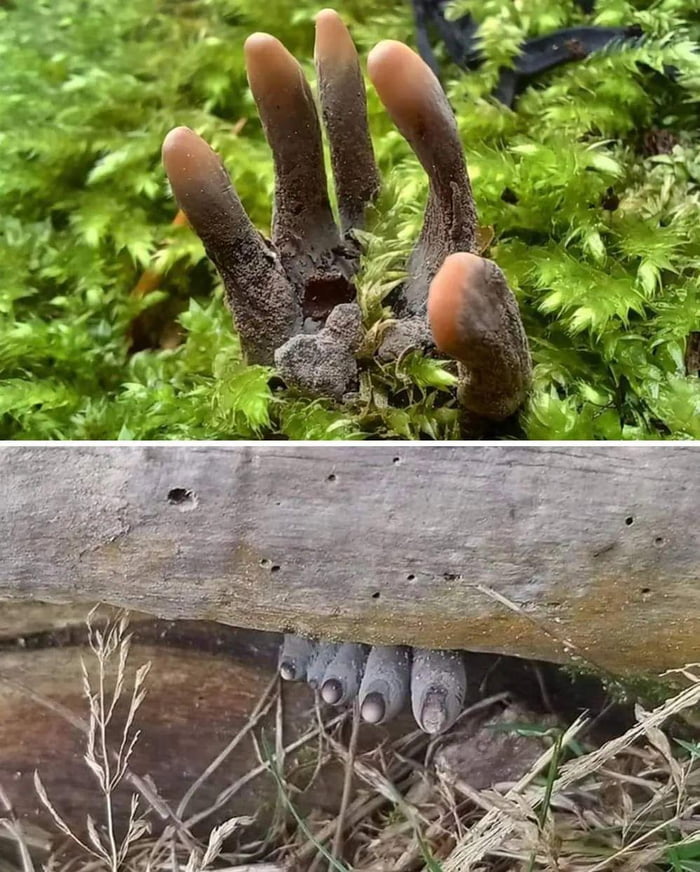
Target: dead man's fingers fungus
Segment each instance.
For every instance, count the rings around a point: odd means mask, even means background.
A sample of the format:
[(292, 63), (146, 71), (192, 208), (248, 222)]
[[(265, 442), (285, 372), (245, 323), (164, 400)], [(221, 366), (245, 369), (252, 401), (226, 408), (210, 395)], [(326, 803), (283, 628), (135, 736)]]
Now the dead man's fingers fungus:
[(398, 715), (410, 698), (414, 717), (420, 728), (428, 733), (442, 732), (452, 725), (462, 710), (466, 689), (466, 675), (461, 652), (413, 649), (403, 646), (369, 646), (353, 643), (309, 643), (299, 637), (286, 636), (280, 658), (280, 673), (284, 679), (305, 680), (315, 690), (319, 690), (322, 701), (335, 706), (346, 706), (358, 699), (360, 715), (366, 723), (377, 724), (387, 723)]
[[(346, 26), (335, 12), (327, 8), (317, 15), (314, 51), (322, 121), (300, 64), (276, 37), (259, 32), (248, 37), (244, 49), (247, 76), (274, 162), (275, 186), (271, 240), (268, 244), (252, 225), (219, 158), (195, 132), (181, 127), (168, 134), (163, 147), (163, 162), (175, 196), (222, 277), (246, 358), (252, 363), (273, 364), (289, 386), (311, 395), (340, 400), (358, 385), (357, 353), (363, 328), (354, 283), (361, 251), (354, 230), (363, 227), (366, 209), (376, 197), (380, 184), (368, 127), (365, 87), (357, 52)], [(387, 328), (377, 355), (386, 362), (414, 348), (438, 349), (459, 361), (459, 398), (466, 411), (477, 417), (498, 421), (513, 414), (524, 401), (530, 378), (530, 355), (517, 304), (499, 269), (475, 254), (477, 218), (464, 152), (453, 113), (439, 80), (419, 56), (402, 43), (386, 39), (368, 54), (368, 75), (390, 117), (409, 144), (428, 175), (429, 193), (422, 230), (408, 263), (408, 279), (391, 294), (396, 321)], [(339, 216), (339, 227), (331, 208), (323, 156), (323, 129), (328, 138)]]
[(368, 646), (352, 643), (344, 643), (338, 649), (335, 656), (326, 669), (321, 686), (321, 698), (330, 705), (344, 705), (354, 700), (358, 692), (369, 650)]
[(525, 400), (531, 377), (531, 364), (528, 343), (519, 312), (517, 302), (502, 273), (495, 263), (473, 254), (463, 252), (449, 255), (430, 285), (427, 310), (431, 331), (438, 349), (456, 359), (459, 363), (461, 404), (469, 411), (487, 419), (502, 420), (513, 414)]

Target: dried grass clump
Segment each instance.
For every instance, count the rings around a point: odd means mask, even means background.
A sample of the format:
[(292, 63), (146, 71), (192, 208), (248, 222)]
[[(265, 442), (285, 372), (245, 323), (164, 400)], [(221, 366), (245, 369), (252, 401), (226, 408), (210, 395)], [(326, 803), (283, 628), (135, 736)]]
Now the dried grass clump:
[[(93, 611), (88, 619), (90, 664), (83, 663), (82, 684), (89, 714), (84, 721), (51, 700), (41, 700), (85, 734), (85, 765), (99, 786), (104, 803), (77, 833), (68, 825), (36, 774), (34, 786), (57, 831), (56, 837), (18, 819), (7, 794), (0, 788), (0, 872), (95, 872), (129, 870), (136, 872), (199, 872), (232, 869), (262, 872), (340, 870), (471, 872), (601, 872), (605, 871), (696, 872), (700, 866), (700, 741), (671, 737), (677, 726), (700, 702), (700, 663), (675, 672), (682, 689), (651, 712), (636, 706), (636, 722), (623, 734), (594, 748), (583, 716), (565, 730), (556, 723), (518, 723), (501, 717), (512, 706), (508, 693), (493, 695), (468, 708), (448, 736), (430, 737), (419, 730), (359, 753), (357, 709), (326, 717), (316, 708), (316, 720), (302, 736), (285, 746), (282, 733), (283, 699), (276, 679), (271, 682), (244, 726), (175, 804), (164, 801), (151, 779), (130, 770), (129, 759), (140, 734), (134, 725), (145, 694), (149, 665), (127, 669), (131, 638), (125, 613), (119, 613), (100, 628)], [(472, 722), (532, 738), (539, 755), (517, 781), (476, 790), (460, 772), (444, 764), (446, 742), (459, 741), (460, 728)], [(307, 792), (324, 766), (340, 761), (346, 770), (340, 814), (331, 821), (313, 813), (304, 819), (297, 810), (300, 748), (311, 756), (312, 776), (305, 778)], [(280, 801), (264, 839), (247, 837), (253, 817), (230, 817), (216, 827), (205, 822), (225, 812), (229, 800), (253, 779), (274, 778)], [(260, 764), (232, 781), (208, 808), (187, 813), (195, 794), (243, 740), (254, 742)], [(128, 825), (115, 825), (112, 802), (116, 790), (133, 791)], [(257, 728), (268, 713), (274, 714), (276, 729), (271, 742)], [(122, 711), (120, 731), (114, 730), (116, 712)], [(11, 681), (16, 688), (37, 697), (30, 689)]]

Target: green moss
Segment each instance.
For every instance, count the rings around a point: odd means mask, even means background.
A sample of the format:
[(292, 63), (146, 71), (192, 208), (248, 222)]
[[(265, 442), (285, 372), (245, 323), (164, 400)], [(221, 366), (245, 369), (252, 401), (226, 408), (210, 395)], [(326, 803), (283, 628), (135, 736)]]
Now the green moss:
[(611, 701), (621, 704), (641, 703), (648, 707), (654, 707), (661, 704), (687, 686), (686, 682), (679, 676), (671, 673), (661, 676), (648, 673), (636, 673), (615, 674), (606, 672), (582, 661), (578, 661), (560, 668), (573, 682), (582, 678), (592, 678), (601, 682)]
[[(2, 438), (212, 438), (277, 436), (297, 438), (454, 438), (459, 432), (451, 365), (412, 357), (388, 368), (368, 363), (356, 404), (341, 409), (271, 390), (268, 369), (244, 366), (216, 278), (191, 231), (169, 226), (175, 211), (159, 162), (160, 143), (168, 129), (180, 123), (195, 127), (223, 155), (252, 218), (265, 229), (273, 183), (271, 162), (245, 81), (241, 43), (252, 30), (271, 30), (301, 58), (310, 58), (315, 6), (276, 0), (264, 4), (232, 0), (18, 0), (0, 8), (0, 428)], [(490, 255), (503, 266), (520, 300), (536, 363), (534, 391), (521, 421), (528, 438), (700, 438), (700, 381), (685, 375), (683, 360), (688, 333), (699, 329), (700, 195), (700, 56), (694, 52), (700, 17), (696, 0), (659, 0), (653, 3), (598, 0), (598, 24), (640, 23), (649, 37), (639, 46), (613, 50), (554, 72), (521, 97), (514, 113), (488, 97), (498, 71), (522, 37), (582, 20), (570, 0), (537, 0), (527, 4), (459, 0), (453, 12), (470, 11), (480, 19), (487, 62), (477, 75), (446, 68), (446, 83), (466, 146), (481, 221), (495, 230)], [(368, 326), (387, 316), (382, 300), (419, 230), (427, 181), (370, 89), (370, 113), (377, 154), (388, 184), (375, 218), (361, 287)], [(383, 37), (413, 40), (409, 5), (385, 0), (343, 1), (338, 7), (363, 52)], [(131, 322), (142, 309), (154, 317), (178, 312), (184, 340), (177, 348), (129, 353)], [(164, 273), (159, 290), (137, 302), (129, 295), (144, 268), (152, 266)], [(655, 129), (667, 130), (677, 143), (670, 154), (644, 156), (643, 137)], [(239, 119), (247, 120), (239, 136), (231, 133)], [(671, 66), (679, 72), (673, 81), (663, 72)]]

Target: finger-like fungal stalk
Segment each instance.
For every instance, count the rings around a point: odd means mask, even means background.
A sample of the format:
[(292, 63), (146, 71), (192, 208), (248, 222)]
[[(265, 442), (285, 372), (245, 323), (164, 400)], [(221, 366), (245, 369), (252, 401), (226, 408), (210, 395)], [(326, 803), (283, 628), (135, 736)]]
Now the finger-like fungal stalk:
[(447, 255), (457, 251), (472, 251), (475, 245), (477, 219), (464, 154), (453, 113), (438, 79), (423, 60), (407, 46), (399, 42), (387, 40), (379, 43), (370, 53), (368, 60), (368, 74), (384, 106), (399, 130), (409, 143), (429, 177), (430, 189), (424, 224), (419, 241), (409, 261), (409, 278), (400, 297), (398, 314), (424, 314), (429, 285)]
[(346, 705), (358, 696), (360, 715), (365, 722), (376, 724), (384, 723), (399, 715), (410, 694), (413, 713), (419, 727), (427, 733), (438, 733), (449, 728), (462, 710), (466, 688), (466, 676), (461, 652), (414, 649), (404, 646), (369, 646), (358, 643), (342, 643), (315, 642), (287, 633), (281, 650), (279, 670), (284, 680), (306, 680), (328, 705)]
[(527, 339), (520, 316), (517, 302), (500, 269), (493, 262), (470, 253), (455, 253), (448, 257), (430, 286), (428, 302), (428, 319), (437, 348), (459, 361), (460, 381), (459, 391), (461, 404), (469, 411), (484, 418), (501, 421), (514, 413), (524, 401), (531, 377), (531, 363)]
[(266, 33), (255, 33), (246, 40), (244, 50), (248, 80), (274, 160), (276, 180), (273, 223), (273, 241), (283, 257), (298, 254), (301, 247), (313, 257), (339, 244), (340, 239), (329, 202), (323, 155), (321, 131), (313, 96), (300, 65), (278, 39)]
[[(353, 279), (359, 264), (359, 243), (351, 231), (362, 226), (365, 209), (378, 192), (378, 175), (368, 130), (365, 91), (357, 54), (348, 30), (335, 12), (327, 9), (317, 15), (314, 51), (323, 119), (329, 142), (342, 231), (337, 227), (330, 206), (323, 156), (321, 125), (310, 88), (300, 66), (279, 40), (269, 34), (255, 33), (244, 43), (248, 79), (275, 162), (275, 181), (272, 240), (269, 246), (250, 222), (218, 157), (193, 131), (179, 127), (166, 137), (162, 157), (176, 198), (222, 276), (248, 362), (274, 364), (289, 387), (340, 401), (358, 385), (357, 353), (361, 345), (362, 325)], [(400, 42), (382, 41), (370, 53), (367, 70), (381, 100), (427, 172), (430, 188), (422, 232), (408, 263), (409, 279), (392, 293), (397, 319), (384, 330), (378, 356), (383, 361), (395, 359), (412, 349), (437, 347), (459, 360), (461, 402), (474, 422), (508, 418), (525, 399), (531, 367), (527, 343), (515, 300), (498, 268), (473, 254), (476, 242), (476, 216), (464, 153), (452, 110), (436, 76), (418, 55)]]
[(306, 678), (308, 684), (316, 691), (321, 685), (328, 667), (333, 660), (337, 652), (339, 645), (335, 643), (319, 642), (316, 646), (312, 657), (308, 664)]
[(282, 678), (289, 681), (301, 681), (306, 679), (308, 666), (315, 655), (316, 644), (312, 641), (292, 634), (285, 634), (279, 661), (279, 671)]
[(317, 72), (322, 113), (329, 140), (332, 166), (342, 231), (363, 227), (365, 209), (378, 193), (380, 183), (368, 127), (365, 86), (356, 49), (348, 30), (335, 10), (325, 9), (317, 15), (314, 55)]
[(439, 651), (423, 649), (414, 649), (411, 673), (411, 696), (412, 708), (415, 719), (421, 729), (428, 733), (439, 733), (449, 728), (455, 721), (462, 709), (466, 690), (466, 675), (462, 653), (454, 651)]
[(321, 698), (330, 705), (343, 705), (351, 701), (356, 697), (362, 677), (369, 650), (367, 646), (362, 644), (348, 643), (340, 645), (333, 659), (326, 669), (321, 687)]
[(341, 237), (333, 216), (328, 196), (320, 123), (311, 91), (300, 66), (279, 40), (268, 34), (259, 33), (247, 38), (244, 49), (249, 82), (274, 159), (276, 180), (272, 232), (272, 239), (286, 273), (297, 290), (305, 316), (319, 327), (336, 304), (352, 301), (357, 293), (351, 279), (357, 268), (356, 251), (341, 251)]
[(251, 223), (219, 158), (202, 138), (186, 127), (179, 127), (169, 133), (163, 144), (163, 162), (177, 202), (202, 241), (208, 254), (221, 275), (244, 349), (251, 363), (272, 364), (275, 350), (303, 327), (301, 307), (291, 284)]
[(367, 723), (379, 724), (388, 721), (398, 715), (408, 698), (410, 682), (411, 666), (410, 649), (403, 646), (374, 646), (368, 656), (359, 692), (359, 703), (361, 716)]

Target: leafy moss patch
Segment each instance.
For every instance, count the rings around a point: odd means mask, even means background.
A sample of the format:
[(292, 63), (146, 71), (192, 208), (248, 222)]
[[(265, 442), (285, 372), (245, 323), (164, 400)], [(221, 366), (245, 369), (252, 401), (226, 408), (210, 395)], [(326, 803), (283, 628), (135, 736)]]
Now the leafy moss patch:
[[(216, 276), (189, 227), (172, 225), (175, 209), (160, 164), (160, 143), (170, 127), (187, 123), (220, 152), (253, 219), (266, 232), (273, 184), (271, 159), (246, 84), (241, 45), (252, 30), (272, 31), (304, 62), (312, 79), (313, 16), (320, 7), (278, 0), (263, 4), (232, 0), (17, 0), (0, 8), (0, 389), (0, 437), (7, 439), (358, 438), (456, 438), (460, 433), (453, 363), (413, 356), (383, 368), (371, 358), (372, 343), (390, 314), (384, 302), (420, 229), (427, 182), (416, 160), (369, 90), (370, 121), (385, 188), (369, 230), (360, 294), (369, 333), (359, 394), (342, 408), (279, 390), (270, 369), (244, 366)], [(465, 144), (488, 255), (504, 269), (520, 301), (536, 365), (534, 388), (516, 435), (541, 439), (700, 439), (700, 379), (685, 370), (690, 334), (700, 329), (700, 55), (697, 50), (700, 10), (697, 0), (598, 0), (595, 16), (585, 16), (571, 0), (455, 0), (450, 14), (470, 13), (479, 20), (486, 63), (470, 75), (445, 65), (445, 83)], [(489, 97), (500, 66), (510, 62), (522, 37), (585, 21), (605, 25), (641, 25), (646, 37), (552, 72), (520, 96), (513, 112)], [(350, 26), (362, 56), (380, 38), (414, 39), (410, 7), (390, 0), (344, 0), (337, 8)], [(156, 276), (147, 293), (133, 293), (146, 269)]]

